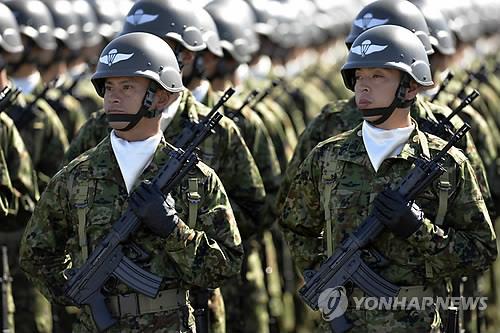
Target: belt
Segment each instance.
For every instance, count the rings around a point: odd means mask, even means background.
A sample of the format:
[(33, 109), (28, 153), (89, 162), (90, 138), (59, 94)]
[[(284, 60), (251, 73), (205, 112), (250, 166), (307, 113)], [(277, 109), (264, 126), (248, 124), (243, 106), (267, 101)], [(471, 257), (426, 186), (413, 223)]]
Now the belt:
[(111, 296), (107, 298), (111, 311), (115, 317), (121, 318), (131, 316), (137, 316), (146, 314), (173, 310), (187, 305), (189, 296), (189, 291), (187, 290), (174, 288), (176, 289), (168, 289), (159, 292), (157, 298), (151, 298), (142, 294), (133, 293), (115, 296)]

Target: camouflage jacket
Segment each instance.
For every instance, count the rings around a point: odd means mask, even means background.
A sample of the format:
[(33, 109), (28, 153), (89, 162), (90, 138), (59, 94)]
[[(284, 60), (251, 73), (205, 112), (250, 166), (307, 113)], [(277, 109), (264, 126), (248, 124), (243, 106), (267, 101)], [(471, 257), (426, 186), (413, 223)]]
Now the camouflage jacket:
[(5, 159), (4, 154), (2, 150), (0, 150), (0, 216), (6, 216), (9, 212), (11, 210), (16, 206), (15, 198), (10, 178), (7, 167), (7, 163)]
[[(299, 169), (294, 179), (286, 200), (281, 222), (294, 259), (300, 271), (313, 268), (325, 259), (326, 243), (325, 221), (330, 215), (333, 249), (337, 247), (347, 234), (353, 231), (370, 214), (373, 197), (388, 186), (395, 187), (414, 165), (415, 159), (424, 154), (427, 146), (431, 157), (444, 147), (444, 141), (432, 135), (415, 130), (399, 155), (385, 160), (376, 173), (373, 168), (366, 152), (361, 133), (361, 124), (352, 130), (323, 141), (312, 150)], [(438, 196), (437, 181), (414, 200), (423, 211), (425, 217), (423, 225), (405, 241), (386, 230), (370, 245), (389, 261), (384, 265), (376, 266), (367, 257), (367, 263), (384, 278), (397, 285), (406, 286), (424, 285), (433, 288), (436, 296), (447, 297), (442, 284), (442, 278), (469, 275), (485, 270), (496, 257), (497, 251), (493, 227), (472, 169), (467, 159), (458, 149), (452, 148), (446, 156), (444, 167), (451, 176), (450, 206), (454, 208), (448, 210), (444, 222), (446, 235), (432, 224), (437, 210)], [(347, 316), (354, 324), (353, 332), (418, 332), (429, 331), (434, 318), (434, 308), (414, 311), (409, 316), (408, 311), (359, 311), (347, 310)]]
[(63, 125), (52, 108), (42, 100), (35, 101), (35, 96), (20, 94), (11, 106), (5, 111), (14, 121), (29, 152), (33, 165), (38, 177), (38, 184), (41, 190), (45, 187), (51, 176), (57, 172), (66, 150), (68, 146), (68, 142)]
[[(221, 179), (228, 194), (241, 232), (244, 238), (254, 233), (256, 228), (255, 223), (259, 221), (265, 209), (265, 190), (256, 164), (243, 139), (237, 126), (229, 118), (223, 118), (217, 127), (214, 135), (209, 136), (205, 142), (200, 146), (200, 156), (201, 160), (215, 170), (217, 174)], [(109, 134), (109, 130), (104, 111), (100, 111), (84, 125), (71, 145), (66, 156), (67, 162), (94, 146)], [(208, 113), (209, 109), (196, 101), (190, 92), (186, 90), (182, 94), (180, 106), (174, 118), (164, 133), (167, 142), (174, 143), (176, 137), (181, 131), (184, 126), (191, 122), (196, 121)]]
[(22, 228), (33, 211), (34, 203), (39, 197), (37, 183), (31, 160), (29, 154), (19, 133), (13, 122), (3, 111), (0, 115), (0, 151), (2, 155), (4, 163), (2, 164), (0, 176), (2, 184), (7, 189), (12, 191), (1, 192), (7, 194), (10, 198), (8, 208), (9, 217), (5, 218), (0, 226), (0, 230), (4, 231)]
[[(260, 117), (249, 107), (245, 107), (237, 113), (243, 102), (237, 95), (233, 97), (226, 102), (223, 109), (226, 116), (233, 120), (240, 130), (242, 136), (252, 155), (259, 170), (265, 188), (266, 196), (266, 200), (270, 208), (274, 208), (276, 197), (281, 181), (281, 170), (277, 155), (268, 131)], [(203, 104), (211, 108), (221, 96), (210, 88)], [(273, 220), (270, 216), (265, 216)]]
[[(357, 108), (353, 97), (349, 100), (345, 100), (333, 102), (325, 106), (322, 111), (308, 126), (301, 136), (293, 157), (286, 172), (278, 197), (278, 203), (281, 204), (286, 196), (292, 180), (299, 166), (316, 144), (330, 137), (351, 129), (358, 125), (362, 120), (361, 113)], [(479, 181), (480, 188), (486, 200), (491, 204), (491, 196), (484, 167), (476, 149), (471, 136), (468, 133), (465, 138), (459, 142), (458, 148), (462, 149), (471, 162)], [(420, 123), (426, 121), (437, 122), (437, 118), (447, 116), (451, 111), (447, 109), (418, 98), (416, 103), (413, 104), (410, 110), (412, 116)], [(456, 115), (452, 120), (452, 123), (456, 129), (460, 128), (463, 123)]]
[[(56, 113), (64, 127), (69, 142), (71, 142), (82, 125), (85, 123), (86, 117), (79, 102), (72, 96), (68, 94), (63, 94), (62, 88), (52, 88), (45, 91), (43, 98), (47, 103)], [(35, 88), (35, 95), (43, 93), (44, 87), (41, 83)]]
[[(20, 255), (21, 266), (36, 285), (52, 302), (67, 303), (61, 292), (65, 279), (63, 273), (66, 268), (77, 267), (83, 265), (78, 227), (78, 210), (82, 188), (87, 188), (86, 235), (90, 253), (128, 206), (128, 194), (108, 137), (96, 147), (77, 158), (55, 175), (42, 196), (26, 229), (21, 246)], [(214, 172), (203, 163), (199, 163), (192, 173), (171, 193), (176, 202), (175, 207), (181, 220), (172, 234), (163, 240), (143, 225), (130, 239), (151, 256), (141, 266), (164, 279), (161, 288), (189, 288), (193, 285), (205, 287), (216, 287), (224, 280), (239, 272), (243, 253), (240, 237), (228, 199), (221, 182)], [(170, 313), (147, 314), (122, 320), (110, 332), (170, 332), (187, 328), (190, 324), (184, 308)], [(198, 192), (201, 195), (195, 227), (191, 228), (187, 226), (189, 206), (187, 178), (194, 176), (200, 180)], [(136, 184), (143, 180), (151, 180), (168, 159), (171, 148), (163, 139), (155, 152), (153, 159)], [(95, 331), (94, 325), (88, 308), (84, 308), (75, 331)], [(110, 288), (107, 296), (134, 292), (121, 282)]]

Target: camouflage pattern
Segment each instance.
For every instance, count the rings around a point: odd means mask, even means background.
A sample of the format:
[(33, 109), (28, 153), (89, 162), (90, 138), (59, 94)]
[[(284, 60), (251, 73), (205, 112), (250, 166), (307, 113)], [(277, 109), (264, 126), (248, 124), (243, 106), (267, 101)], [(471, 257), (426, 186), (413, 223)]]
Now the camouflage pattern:
[[(279, 272), (276, 259), (276, 251), (272, 239), (265, 241), (260, 235), (255, 239), (249, 240), (246, 249), (244, 263), (240, 278), (235, 279), (221, 287), (223, 294), (227, 297), (225, 303), (229, 312), (227, 326), (229, 332), (267, 332), (270, 319), (267, 309), (268, 305), (271, 301), (276, 304), (273, 308), (279, 308), (281, 288), (279, 281)], [(268, 212), (262, 225), (267, 227), (274, 222), (278, 213), (270, 209), (276, 206), (274, 205), (281, 178), (281, 171), (274, 147), (266, 128), (257, 114), (247, 106), (237, 113), (243, 103), (239, 95), (230, 99), (224, 106), (224, 114), (232, 119), (239, 128), (244, 139), (259, 169), (265, 187)], [(220, 96), (210, 88), (203, 104), (212, 107)], [(269, 278), (273, 281), (273, 295), (266, 295)], [(240, 306), (243, 299), (243, 304), (251, 301), (243, 310)], [(278, 318), (279, 310), (276, 309), (274, 318)], [(267, 256), (260, 256), (258, 252), (265, 252)], [(262, 231), (265, 235), (268, 231)], [(267, 269), (268, 266), (275, 269)]]
[[(215, 170), (221, 179), (227, 192), (230, 197), (231, 205), (235, 214), (241, 234), (244, 239), (256, 231), (255, 221), (260, 221), (260, 216), (264, 210), (265, 190), (257, 167), (234, 122), (227, 118), (223, 118), (216, 129), (215, 134), (209, 137), (200, 147), (200, 156), (201, 160)], [(99, 111), (95, 116), (90, 118), (73, 141), (65, 157), (65, 161), (69, 161), (92, 147), (106, 137), (109, 132), (104, 111)], [(196, 101), (189, 91), (183, 91), (179, 108), (174, 118), (164, 133), (167, 142), (172, 143), (185, 125), (191, 121), (195, 121), (207, 114), (211, 110)]]
[[(326, 246), (325, 231), (325, 205), (329, 206), (331, 216), (333, 248), (338, 246), (347, 233), (351, 232), (370, 214), (373, 197), (388, 186), (398, 184), (412, 167), (414, 159), (422, 155), (424, 145), (428, 146), (432, 157), (446, 145), (444, 141), (430, 134), (418, 133), (418, 128), (414, 131), (398, 156), (385, 160), (375, 174), (366, 152), (361, 133), (361, 124), (352, 130), (326, 140), (313, 149), (299, 169), (288, 194), (283, 211), (282, 225), (296, 263), (300, 271), (316, 267), (325, 257)], [(438, 206), (437, 181), (414, 200), (424, 212), (425, 219), (423, 225), (406, 240), (401, 240), (388, 231), (383, 232), (373, 245), (388, 261), (387, 265), (372, 268), (384, 278), (397, 285), (425, 285), (432, 289), (436, 296), (447, 297), (442, 282), (443, 278), (475, 274), (486, 269), (496, 256), (497, 251), (494, 231), (472, 168), (467, 159), (458, 149), (452, 148), (445, 158), (444, 167), (450, 175), (455, 175), (451, 181), (453, 193), (449, 198), (453, 210), (448, 210), (445, 220), (447, 235), (437, 231), (432, 224)], [(348, 308), (346, 314), (354, 326), (351, 332), (377, 332), (389, 330), (393, 332), (417, 332), (428, 331), (439, 324), (440, 318), (433, 308), (411, 311), (357, 311)], [(323, 322), (317, 331), (331, 332), (327, 322)], [(329, 202), (325, 203), (326, 191), (332, 191)], [(426, 273), (425, 264), (430, 265), (432, 273)], [(368, 265), (375, 264), (367, 258)], [(423, 136), (425, 142), (420, 141)]]
[[(361, 113), (358, 110), (353, 97), (349, 100), (336, 101), (326, 105), (321, 112), (308, 126), (301, 136), (296, 150), (284, 177), (278, 197), (278, 204), (283, 203), (291, 183), (299, 166), (316, 144), (332, 136), (336, 135), (353, 128), (362, 121)], [(462, 149), (470, 160), (478, 177), (481, 190), (489, 204), (491, 204), (491, 195), (488, 184), (484, 166), (478, 154), (471, 136), (468, 133), (465, 138), (459, 142), (458, 148)], [(437, 118), (449, 115), (450, 110), (417, 98), (417, 102), (411, 106), (410, 113), (418, 122), (425, 121), (437, 122)], [(456, 115), (452, 120), (452, 123), (456, 129), (460, 128), (463, 123)]]
[[(30, 158), (22, 139), (12, 121), (5, 113), (1, 112), (0, 115), (0, 214), (2, 222), (0, 225), (0, 245), (6, 245), (7, 247), (9, 266), (11, 275), (15, 279), (22, 275), (17, 265), (20, 236), (18, 232), (12, 231), (24, 227), (19, 225), (19, 221), (32, 213), (34, 203), (38, 198), (38, 189)], [(15, 306), (12, 289), (12, 284), (7, 284), (8, 329), (14, 333), (15, 313)]]
[[(71, 142), (80, 128), (86, 122), (86, 117), (82, 110), (80, 103), (72, 96), (68, 94), (64, 94), (59, 88), (51, 88), (45, 94), (43, 98), (56, 113), (64, 127), (68, 141)], [(34, 95), (41, 94), (44, 88), (42, 84), (39, 84), (34, 91)]]
[[(90, 251), (94, 248), (102, 237), (108, 233), (112, 225), (127, 208), (128, 195), (108, 137), (95, 148), (85, 153), (65, 167), (52, 179), (42, 197), (27, 227), (21, 244), (20, 257), (21, 266), (35, 283), (51, 301), (62, 304), (68, 304), (60, 291), (65, 282), (62, 272), (66, 268), (82, 266), (83, 262), (78, 237), (78, 219), (75, 207), (78, 194), (82, 187), (88, 187), (86, 233)], [(239, 273), (243, 252), (241, 240), (230, 204), (221, 182), (212, 169), (200, 162), (190, 175), (200, 180), (199, 192), (201, 196), (195, 228), (189, 228), (183, 221), (188, 221), (189, 208), (187, 178), (170, 193), (176, 201), (175, 207), (181, 220), (173, 233), (165, 239), (159, 238), (145, 227), (140, 228), (131, 239), (151, 256), (142, 266), (163, 278), (161, 289), (176, 288), (188, 289), (193, 285), (210, 288), (216, 287), (224, 280)], [(193, 331), (194, 319), (191, 308), (183, 306), (177, 309), (121, 319), (109, 332), (189, 332)], [(172, 146), (161, 140), (152, 161), (137, 181), (151, 180), (168, 160)], [(96, 331), (89, 309), (85, 306), (72, 332)], [(109, 288), (109, 296), (134, 292), (121, 282)]]
[(70, 95), (74, 97), (81, 104), (82, 110), (86, 117), (88, 117), (95, 112), (101, 110), (103, 107), (103, 101), (101, 97), (96, 93), (95, 89), (90, 80), (90, 75), (85, 73), (80, 77), (79, 76), (77, 81), (73, 80), (69, 80), (65, 86), (65, 91)]
[[(59, 169), (59, 165), (63, 159), (68, 143), (64, 128), (57, 115), (47, 103), (42, 100), (37, 100), (33, 106), (32, 102), (36, 99), (33, 95), (26, 94), (18, 96), (16, 101), (5, 111), (15, 122), (28, 150), (38, 177), (38, 184), (41, 191), (48, 182), (51, 176), (55, 174)], [(17, 115), (27, 113), (27, 117), (29, 121), (19, 127)]]

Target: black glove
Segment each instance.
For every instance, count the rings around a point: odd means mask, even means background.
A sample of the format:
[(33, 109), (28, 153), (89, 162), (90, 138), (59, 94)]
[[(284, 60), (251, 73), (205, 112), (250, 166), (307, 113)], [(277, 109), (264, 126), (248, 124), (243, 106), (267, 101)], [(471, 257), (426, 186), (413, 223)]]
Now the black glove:
[(404, 239), (408, 238), (411, 235), (420, 227), (423, 222), (423, 213), (419, 207), (415, 203), (411, 204), (404, 199), (398, 191), (390, 190), (385, 190), (378, 194), (373, 203), (373, 215), (393, 233), (397, 236)]
[(134, 193), (129, 200), (129, 206), (135, 214), (143, 223), (147, 225), (150, 230), (161, 237), (165, 238), (169, 236), (176, 226), (179, 220), (175, 207), (175, 202), (169, 193), (166, 198), (158, 187), (154, 184), (148, 181), (144, 181), (134, 192)]

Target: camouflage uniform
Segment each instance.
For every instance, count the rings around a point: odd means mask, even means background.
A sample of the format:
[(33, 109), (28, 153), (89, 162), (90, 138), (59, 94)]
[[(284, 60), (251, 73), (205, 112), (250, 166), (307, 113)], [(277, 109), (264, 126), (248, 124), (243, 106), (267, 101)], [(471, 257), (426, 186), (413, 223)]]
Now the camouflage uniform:
[[(222, 293), (226, 296), (228, 327), (230, 332), (244, 331), (249, 332), (266, 332), (270, 319), (275, 320), (280, 317), (282, 308), (281, 299), (281, 288), (279, 270), (276, 255), (276, 251), (270, 231), (267, 228), (245, 242), (245, 259), (241, 279), (235, 279), (234, 283), (228, 283), (222, 286)], [(269, 209), (265, 219), (265, 225), (270, 226), (275, 220), (278, 213), (274, 210), (277, 191), (281, 180), (281, 171), (276, 154), (267, 130), (259, 116), (248, 107), (244, 107), (240, 112), (235, 114), (243, 102), (232, 98), (224, 106), (225, 115), (231, 117), (237, 125), (255, 160), (261, 174), (266, 192), (266, 199)], [(204, 104), (211, 107), (218, 98), (217, 94), (209, 89)], [(244, 308), (240, 308), (239, 304), (244, 304)], [(271, 313), (268, 315), (268, 306)]]
[[(255, 221), (259, 221), (264, 209), (265, 192), (259, 172), (251, 155), (241, 136), (240, 132), (233, 122), (227, 118), (223, 118), (216, 129), (216, 133), (208, 138), (200, 147), (200, 156), (201, 160), (215, 170), (220, 177), (229, 196), (238, 223), (238, 227), (243, 237), (255, 233)], [(95, 116), (90, 118), (73, 141), (64, 160), (69, 161), (91, 148), (108, 135), (109, 131), (104, 111), (99, 111)], [(174, 144), (175, 138), (185, 125), (209, 113), (209, 109), (197, 102), (188, 90), (182, 92), (180, 105), (175, 116), (164, 133), (167, 142)]]
[[(82, 113), (80, 103), (75, 98), (68, 94), (64, 94), (59, 88), (51, 88), (44, 94), (43, 98), (56, 113), (64, 127), (65, 128), (68, 141), (71, 142), (82, 125), (85, 123), (86, 117), (84, 113)], [(42, 93), (44, 88), (42, 84), (39, 84), (35, 90), (34, 94), (38, 95)]]
[[(19, 133), (11, 120), (5, 113), (1, 112), (0, 115), (0, 214), (2, 222), (0, 226), (0, 245), (6, 245), (9, 257), (9, 262), (10, 272), (16, 279), (20, 274), (18, 263), (18, 256), (20, 237), (23, 229), (23, 225), (19, 225), (19, 220), (24, 220), (31, 214), (34, 207), (34, 203), (38, 198), (38, 191), (35, 177), (29, 155)], [(12, 293), (13, 284), (7, 284), (7, 305), (9, 314), (8, 321), (9, 329), (14, 333), (14, 301)]]
[(79, 102), (86, 117), (88, 117), (93, 113), (102, 109), (103, 107), (103, 103), (102, 99), (96, 92), (90, 80), (90, 75), (83, 74), (81, 78), (80, 76), (77, 81), (73, 80), (69, 80), (65, 87), (69, 94), (75, 98)]
[[(368, 158), (361, 134), (361, 124), (352, 130), (326, 140), (313, 149), (301, 166), (293, 182), (283, 210), (282, 225), (296, 263), (301, 271), (313, 268), (325, 258), (326, 242), (325, 219), (330, 218), (332, 225), (332, 242), (334, 248), (370, 214), (373, 197), (390, 185), (398, 184), (412, 167), (414, 159), (423, 154), (433, 156), (446, 145), (444, 141), (434, 136), (415, 130), (399, 155), (384, 161), (376, 174)], [(435, 296), (447, 297), (442, 278), (474, 274), (486, 269), (495, 258), (497, 253), (494, 231), (472, 169), (467, 159), (458, 149), (452, 148), (446, 156), (444, 167), (452, 177), (451, 184), (453, 191), (449, 198), (453, 210), (449, 210), (444, 222), (447, 227), (447, 237), (438, 232), (432, 224), (437, 210), (438, 194), (436, 182), (417, 197), (416, 202), (424, 212), (426, 217), (422, 226), (406, 240), (402, 240), (390, 232), (384, 231), (372, 245), (389, 261), (387, 265), (372, 268), (384, 278), (397, 285), (406, 286), (424, 285), (432, 290)], [(428, 309), (409, 311), (360, 310), (347, 309), (346, 315), (354, 325), (352, 332), (377, 332), (389, 330), (393, 332), (417, 332), (428, 331), (440, 323), (439, 315), (432, 306)], [(326, 322), (322, 322), (319, 331), (331, 332)], [(371, 266), (375, 262), (366, 262)]]
[[(278, 204), (283, 203), (296, 172), (302, 162), (316, 144), (332, 136), (336, 135), (353, 128), (362, 121), (361, 113), (358, 110), (353, 97), (349, 100), (336, 101), (325, 106), (321, 112), (308, 126), (300, 138), (299, 143), (283, 180), (278, 197)], [(468, 133), (465, 138), (460, 142), (459, 146), (470, 160), (480, 181), (480, 188), (485, 198), (491, 204), (491, 195), (487, 182), (484, 167), (473, 142), (471, 137)], [(418, 98), (416, 103), (411, 106), (410, 113), (419, 122), (424, 120), (436, 122), (436, 115), (443, 117), (448, 115), (450, 111), (446, 109), (425, 101), (420, 98)], [(463, 124), (457, 116), (451, 119), (456, 130)]]
[(16, 101), (6, 111), (9, 116), (13, 119), (25, 143), (28, 150), (38, 177), (38, 184), (41, 190), (45, 187), (51, 176), (55, 174), (59, 169), (59, 165), (63, 159), (68, 143), (64, 128), (56, 114), (48, 104), (42, 100), (37, 100), (34, 106), (32, 103), (36, 98), (32, 95), (19, 95)]
[[(62, 272), (65, 268), (81, 266), (84, 261), (79, 239), (77, 214), (82, 188), (87, 190), (86, 205), (86, 238), (90, 249), (94, 248), (128, 206), (128, 194), (108, 137), (95, 148), (82, 155), (60, 171), (49, 184), (28, 225), (21, 245), (20, 258), (21, 266), (52, 301), (63, 304), (67, 303), (60, 291), (65, 282)], [(225, 190), (215, 172), (200, 162), (195, 169), (171, 193), (176, 202), (176, 208), (181, 221), (168, 238), (162, 239), (143, 226), (131, 239), (151, 256), (142, 266), (163, 278), (161, 289), (175, 289), (179, 292), (194, 285), (204, 287), (217, 287), (223, 280), (236, 274), (240, 269), (242, 253), (241, 240)], [(189, 305), (183, 305), (178, 301), (176, 308), (164, 311), (160, 310), (135, 316), (122, 315), (118, 324), (108, 331), (113, 332), (194, 332), (194, 319)], [(163, 139), (155, 153), (152, 161), (141, 176), (140, 180), (152, 179), (168, 159), (171, 148)], [(182, 222), (190, 220), (188, 178), (198, 178), (200, 200), (194, 225)], [(96, 331), (89, 309), (85, 306), (72, 332)], [(127, 294), (134, 292), (128, 286), (119, 283), (109, 288), (108, 298), (112, 301), (110, 296)]]
[[(39, 100), (32, 104), (35, 100), (34, 95), (21, 95), (7, 108), (6, 112), (14, 120), (31, 158), (36, 175), (39, 188), (41, 192), (51, 178), (58, 170), (68, 144), (64, 128), (56, 114), (43, 100)], [(22, 272), (19, 270), (14, 276), (13, 290), (16, 307), (15, 319), (17, 332), (52, 332), (52, 318), (50, 305), (43, 295), (28, 281)], [(17, 234), (11, 238), (16, 240), (18, 248), (22, 232), (29, 217), (28, 213), (24, 217), (16, 216)], [(11, 251), (12, 255), (18, 251)]]

